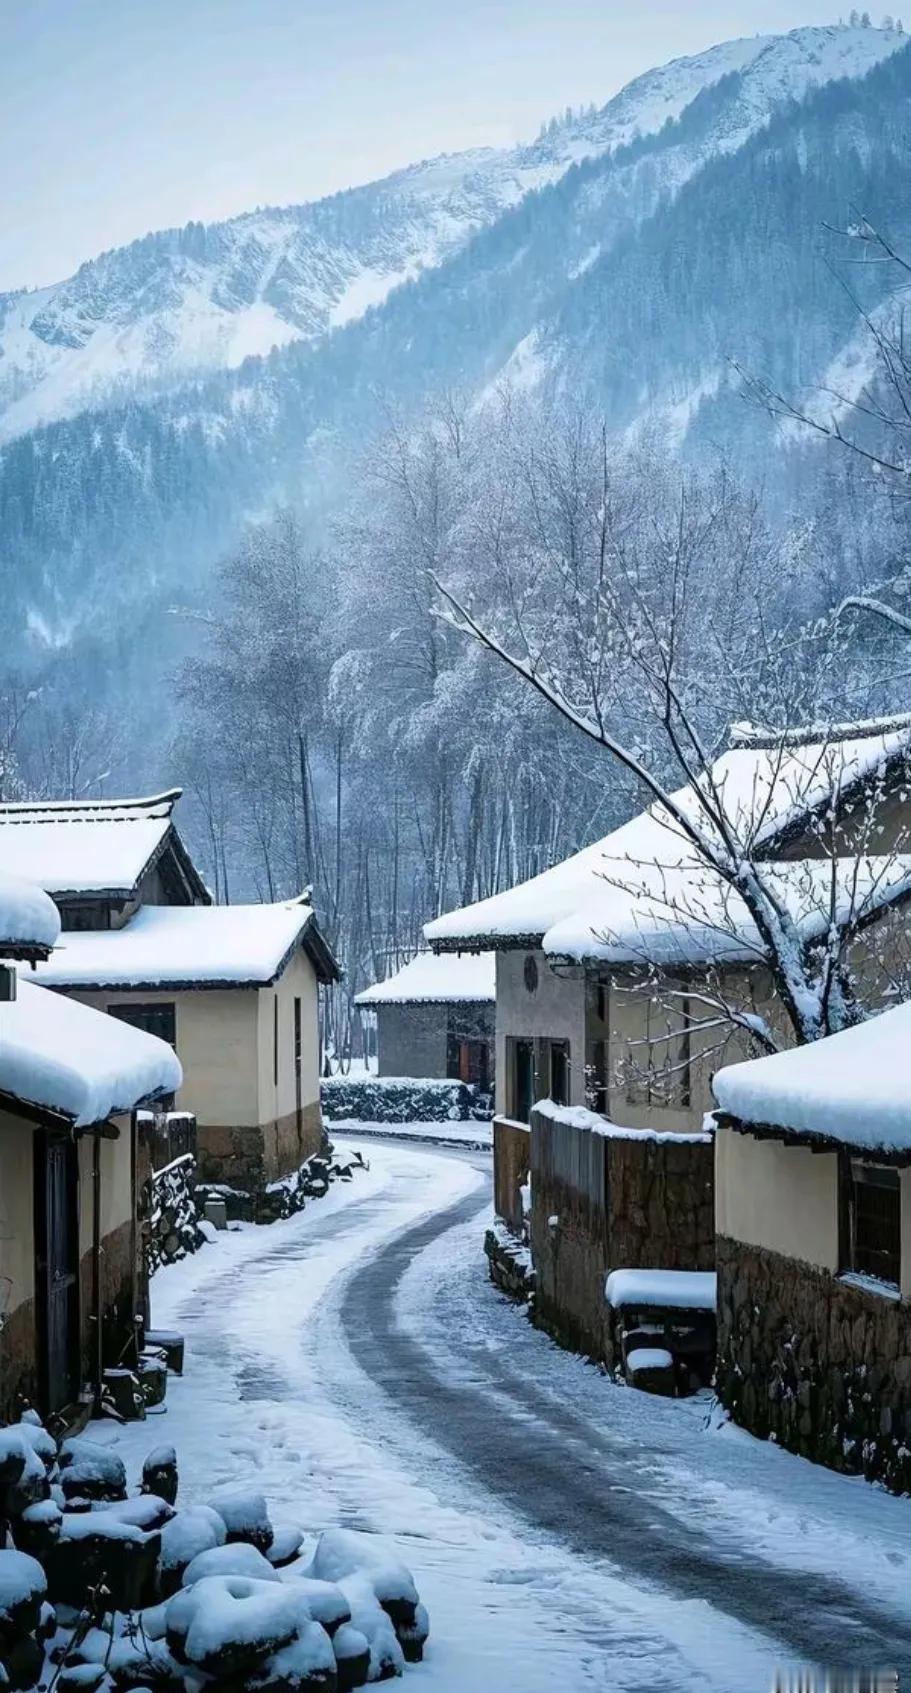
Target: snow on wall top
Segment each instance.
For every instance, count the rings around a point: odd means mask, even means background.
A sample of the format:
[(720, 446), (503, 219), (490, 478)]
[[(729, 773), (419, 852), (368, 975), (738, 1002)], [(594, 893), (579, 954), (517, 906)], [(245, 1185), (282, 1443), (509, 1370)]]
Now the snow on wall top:
[(766, 1125), (863, 1150), (911, 1154), (911, 1092), (908, 1085), (908, 1052), (911, 1041), (911, 1004), (906, 1002), (863, 1023), (806, 1046), (724, 1068), (714, 1077), (713, 1086), (719, 1108), (749, 1124)]
[(46, 893), (33, 882), (26, 881), (0, 870), (0, 959), (13, 957), (19, 953), (53, 948), (60, 933), (60, 919), (56, 908)]
[(7, 803), (0, 805), (0, 869), (32, 880), (51, 895), (106, 893), (129, 895), (162, 845), (170, 827), (172, 812), (179, 790), (145, 799), (89, 802)]
[(462, 1003), (492, 1003), (495, 999), (495, 956), (491, 953), (437, 954), (426, 952), (419, 954), (392, 977), (371, 987), (357, 997), (355, 1004), (360, 1007), (371, 1007), (383, 1004)]
[(0, 1004), (0, 1092), (29, 1105), (66, 1116), (79, 1128), (101, 1122), (113, 1115), (131, 1110), (146, 1097), (175, 1092), (182, 1083), (182, 1068), (172, 1048), (160, 1039), (134, 1029), (110, 1016), (20, 979), (16, 1001)]
[(222, 906), (144, 906), (122, 930), (66, 932), (51, 959), (37, 967), (37, 980), (48, 986), (73, 988), (84, 987), (196, 987), (213, 984), (266, 984), (274, 980), (288, 954), (302, 938), (313, 918), (312, 906), (299, 900), (282, 904)]
[[(606, 879), (635, 885), (661, 871), (672, 877), (682, 864), (693, 864), (693, 846), (664, 810), (656, 805), (570, 858), (520, 885), (427, 924), (424, 935), (432, 946), (444, 949), (459, 944), (539, 944), (544, 935), (566, 920), (575, 919), (575, 933), (592, 934), (591, 905), (602, 898)], [(705, 792), (713, 791), (743, 846), (750, 851), (768, 852), (776, 840), (861, 781), (871, 779), (876, 771), (909, 754), (911, 729), (907, 726), (829, 743), (824, 741), (796, 747), (738, 746), (723, 754), (700, 781)], [(691, 786), (673, 795), (677, 805), (698, 823), (703, 809)]]

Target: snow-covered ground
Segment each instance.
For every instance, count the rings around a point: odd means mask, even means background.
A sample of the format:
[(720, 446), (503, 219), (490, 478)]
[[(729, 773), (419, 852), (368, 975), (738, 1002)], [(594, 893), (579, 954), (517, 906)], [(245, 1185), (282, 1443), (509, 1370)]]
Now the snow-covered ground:
[(414, 1141), (434, 1145), (462, 1147), (471, 1151), (493, 1147), (493, 1124), (488, 1121), (462, 1120), (447, 1122), (436, 1121), (399, 1123), (365, 1122), (348, 1120), (328, 1125), (333, 1141), (339, 1137), (372, 1138), (379, 1137), (386, 1140)]
[(195, 1258), (161, 1271), (152, 1289), (155, 1324), (182, 1328), (188, 1343), (187, 1375), (170, 1381), (167, 1416), (121, 1429), (105, 1423), (93, 1432), (115, 1443), (135, 1476), (146, 1450), (166, 1439), (178, 1446), (184, 1502), (203, 1499), (219, 1484), (254, 1480), (270, 1499), (274, 1516), (316, 1530), (334, 1522), (389, 1536), (412, 1569), (431, 1612), (432, 1638), (426, 1661), (407, 1680), (449, 1693), (543, 1693), (547, 1689), (754, 1693), (772, 1685), (776, 1670), (810, 1660), (883, 1668), (911, 1664), (910, 1504), (800, 1461), (718, 1422), (707, 1398), (679, 1403), (649, 1400), (556, 1349), (489, 1286), (479, 1247), (489, 1201), (489, 1167), (483, 1155), (378, 1141), (365, 1143), (370, 1169), (287, 1223), (228, 1234)]

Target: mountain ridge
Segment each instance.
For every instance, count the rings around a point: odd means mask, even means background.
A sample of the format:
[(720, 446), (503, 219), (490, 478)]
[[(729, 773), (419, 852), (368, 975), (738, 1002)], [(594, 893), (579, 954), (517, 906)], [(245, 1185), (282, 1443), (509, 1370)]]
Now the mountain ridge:
[(735, 72), (748, 80), (739, 116), (713, 143), (716, 150), (734, 149), (786, 99), (845, 74), (859, 77), (905, 43), (899, 32), (831, 26), (726, 42), (642, 74), (599, 109), (543, 128), (536, 140), (506, 149), (478, 149), (417, 162), (381, 180), (298, 206), (259, 209), (219, 223), (154, 232), (84, 263), (72, 277), (44, 289), (0, 295), (0, 441), (13, 439), (43, 425), (124, 399), (141, 401), (296, 343), (314, 345), (386, 300), (397, 287), (440, 266), (538, 189), (552, 185), (583, 160), (609, 157), (678, 120), (694, 100)]

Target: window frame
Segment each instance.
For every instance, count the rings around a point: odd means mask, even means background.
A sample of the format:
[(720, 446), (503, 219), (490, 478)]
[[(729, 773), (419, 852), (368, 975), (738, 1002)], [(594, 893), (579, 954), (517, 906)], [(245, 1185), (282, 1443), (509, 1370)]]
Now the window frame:
[[(882, 1285), (883, 1289), (900, 1293), (902, 1268), (902, 1194), (901, 1173), (897, 1166), (879, 1163), (873, 1158), (858, 1157), (845, 1149), (839, 1157), (839, 1255), (840, 1275), (871, 1280)], [(882, 1246), (858, 1239), (858, 1222), (870, 1223), (870, 1212), (862, 1213), (858, 1201), (863, 1191), (878, 1189), (891, 1194), (894, 1208), (894, 1240)], [(875, 1172), (878, 1179), (864, 1179), (864, 1172)], [(871, 1255), (887, 1261), (871, 1268), (876, 1261)], [(883, 1274), (884, 1269), (895, 1273)]]

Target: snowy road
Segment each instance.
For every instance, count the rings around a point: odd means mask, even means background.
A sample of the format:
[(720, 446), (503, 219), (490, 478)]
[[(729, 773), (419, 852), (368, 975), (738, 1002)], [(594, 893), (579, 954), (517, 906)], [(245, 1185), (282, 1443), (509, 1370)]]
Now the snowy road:
[(338, 1521), (391, 1535), (413, 1568), (433, 1618), (432, 1652), (407, 1683), (453, 1693), (541, 1693), (547, 1688), (756, 1693), (799, 1664), (911, 1669), (911, 1505), (806, 1464), (709, 1419), (707, 1403), (667, 1404), (617, 1387), (540, 1336), (487, 1283), (480, 1246), (490, 1187), (489, 1157), (372, 1141), (369, 1173), (286, 1224), (222, 1237), (217, 1246), (161, 1274), (154, 1286), (154, 1320), (183, 1327), (189, 1348), (188, 1376), (170, 1383), (167, 1419), (104, 1434), (117, 1440), (130, 1465), (164, 1434), (178, 1446), (187, 1502), (228, 1480), (257, 1480), (275, 1514), (314, 1529)]

